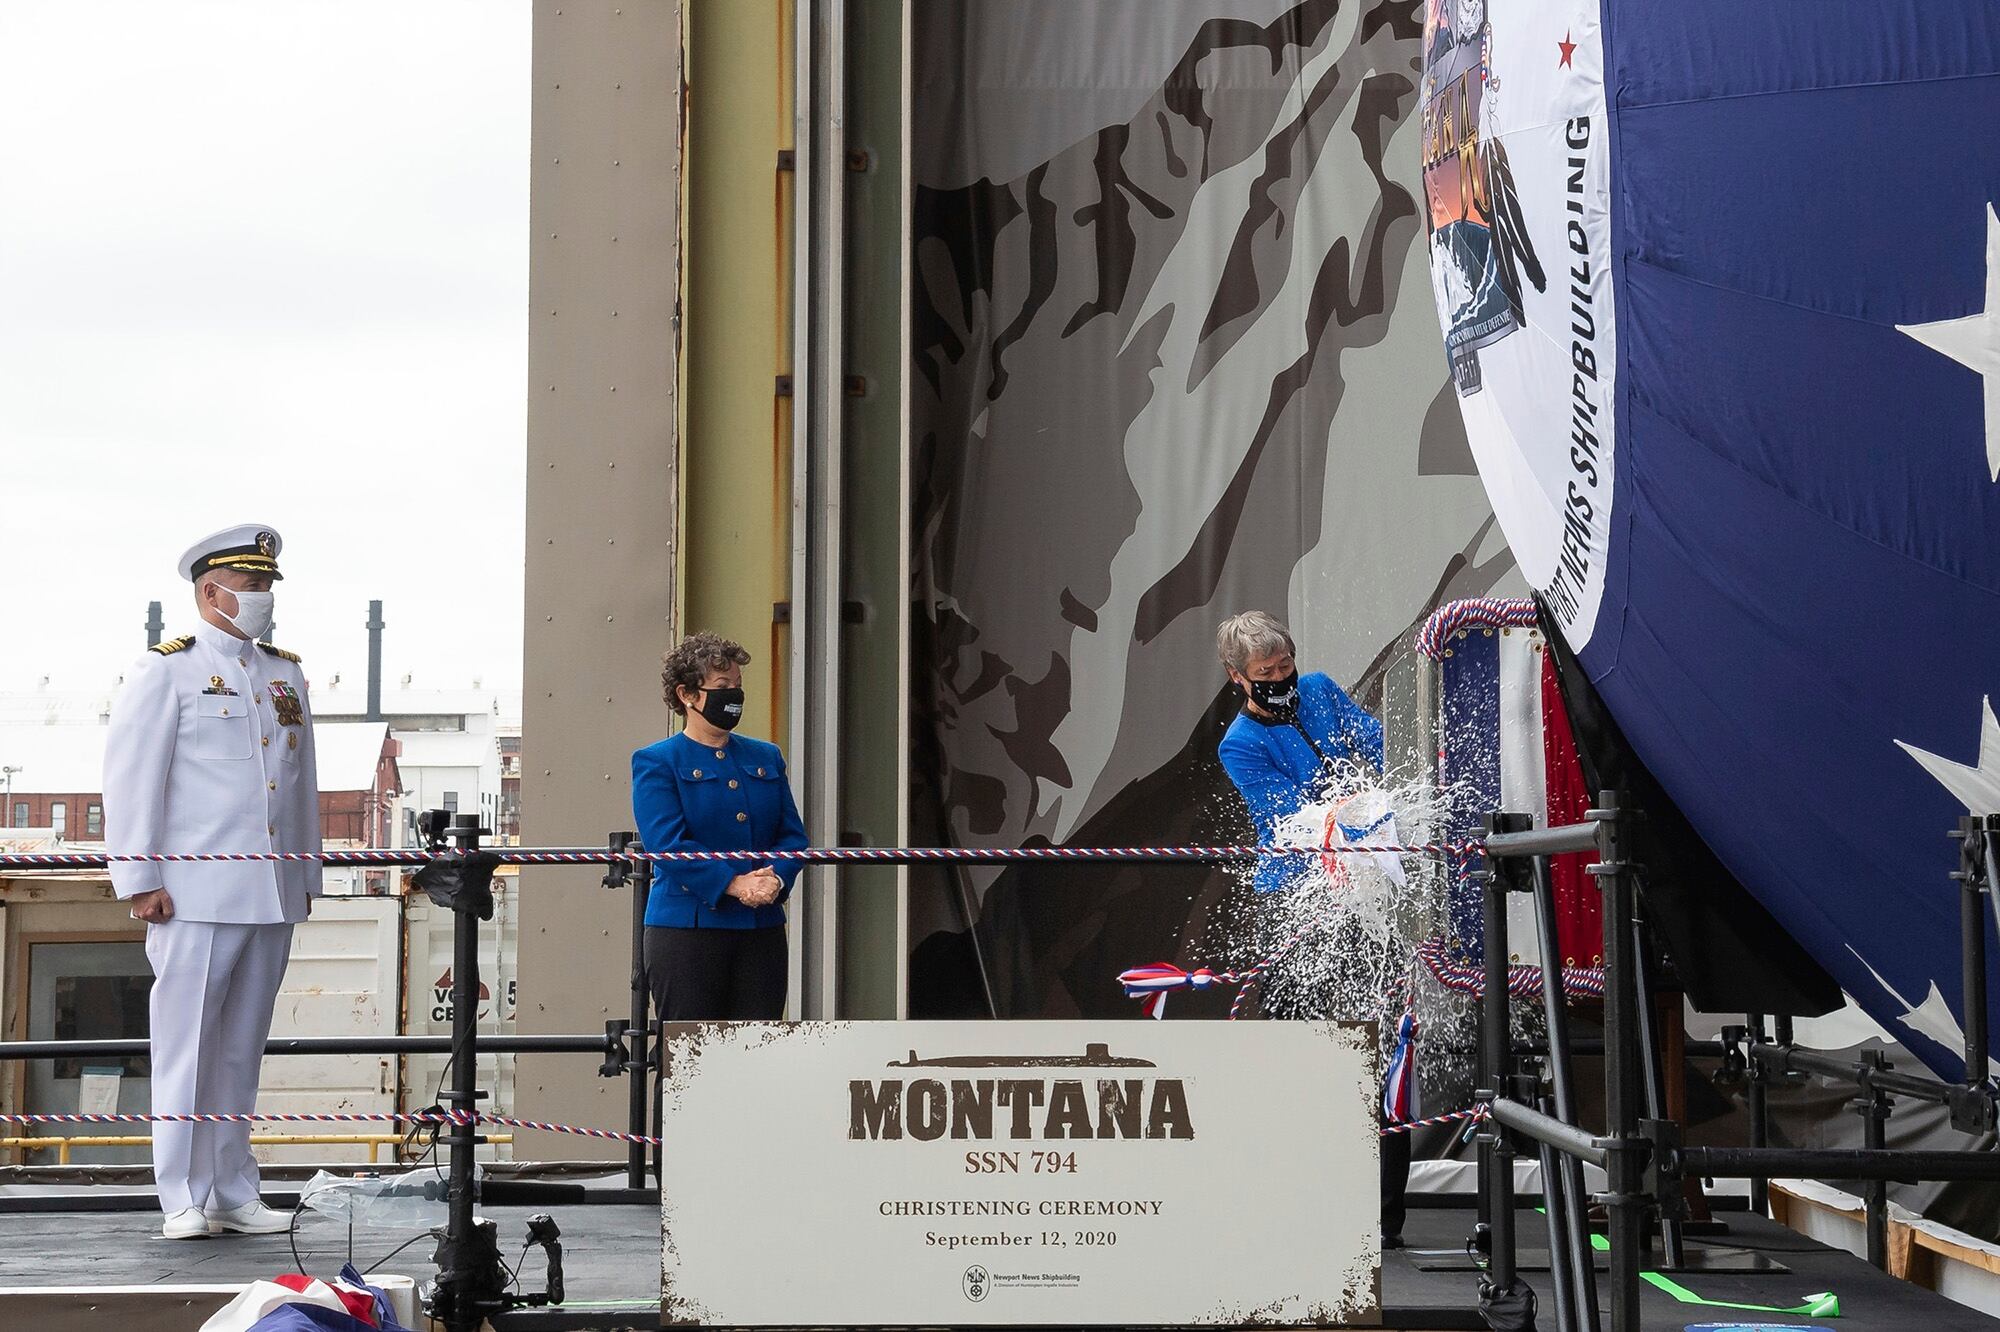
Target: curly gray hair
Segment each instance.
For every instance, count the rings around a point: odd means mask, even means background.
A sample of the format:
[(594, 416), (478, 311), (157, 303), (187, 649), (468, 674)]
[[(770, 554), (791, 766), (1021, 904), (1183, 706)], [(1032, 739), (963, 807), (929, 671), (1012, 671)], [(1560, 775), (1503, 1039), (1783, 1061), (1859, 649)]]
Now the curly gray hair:
[(691, 634), (663, 655), (662, 681), (666, 704), (678, 715), (686, 716), (686, 706), (679, 697), (680, 688), (698, 692), (703, 688), (709, 672), (749, 664), (751, 656), (740, 644), (706, 631)]
[(1296, 652), (1295, 644), (1286, 626), (1275, 617), (1265, 611), (1247, 611), (1224, 620), (1215, 632), (1218, 655), (1229, 670), (1241, 673), (1252, 660), (1281, 652)]

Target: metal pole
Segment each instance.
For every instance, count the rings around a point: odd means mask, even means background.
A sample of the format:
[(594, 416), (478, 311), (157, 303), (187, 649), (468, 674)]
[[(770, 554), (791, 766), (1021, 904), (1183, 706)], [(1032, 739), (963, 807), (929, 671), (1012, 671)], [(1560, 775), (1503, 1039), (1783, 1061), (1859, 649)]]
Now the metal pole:
[(162, 640), (164, 626), (161, 601), (149, 601), (146, 628), (148, 649), (157, 646)]
[(1492, 1101), (1489, 1114), (1493, 1121), (1529, 1139), (1547, 1144), (1560, 1152), (1602, 1167), (1607, 1167), (1610, 1153), (1605, 1140), (1536, 1110), (1525, 1098), (1507, 1097)]
[(1609, 1188), (1605, 1198), (1610, 1255), (1612, 1332), (1640, 1332), (1640, 1268), (1645, 1249), (1645, 1197), (1641, 1188), (1641, 1155), (1646, 1148), (1636, 1126), (1642, 1095), (1634, 948), (1635, 909), (1632, 876), (1625, 857), (1629, 854), (1627, 817), (1619, 811), (1617, 793), (1601, 792), (1596, 812), (1598, 861), (1589, 871), (1598, 878), (1604, 898), (1606, 1073), (1607, 1136), (1610, 1140)]
[[(1646, 946), (1643, 921), (1635, 916), (1633, 924), (1633, 973), (1647, 1119), (1659, 1120), (1666, 1118), (1663, 1089), (1664, 1068)], [(1682, 1227), (1677, 1217), (1663, 1213), (1660, 1220), (1664, 1267), (1678, 1271), (1686, 1266)]]
[[(1495, 1100), (1511, 1094), (1512, 1051), (1509, 1016), (1509, 942), (1506, 897), (1509, 871), (1502, 860), (1489, 855), (1484, 875), (1482, 898), (1484, 966), (1485, 978), (1480, 1010), (1484, 1083)], [(1494, 1121), (1488, 1150), (1489, 1228), (1491, 1247), (1489, 1280), (1499, 1292), (1511, 1292), (1517, 1281), (1517, 1261), (1513, 1175), (1514, 1150), (1506, 1128)], [(1485, 819), (1489, 834), (1519, 831), (1529, 826), (1529, 816), (1496, 812)]]
[[(1557, 933), (1551, 867), (1548, 857), (1536, 856), (1531, 865), (1537, 930), (1543, 979), (1543, 1005), (1548, 1038), (1550, 1075), (1556, 1118), (1578, 1127), (1565, 990)], [(1557, 1158), (1559, 1176), (1551, 1177), (1544, 1166), (1544, 1195), (1550, 1202), (1550, 1218), (1556, 1217), (1555, 1196), (1561, 1195), (1564, 1225), (1563, 1236), (1570, 1255), (1569, 1269), (1575, 1286), (1573, 1302), (1581, 1318), (1579, 1326), (1592, 1332), (1599, 1328), (1594, 1261), (1589, 1241), (1587, 1209), (1582, 1162), (1564, 1153)]]
[(1965, 1083), (1969, 1086), (1983, 1086), (1989, 1074), (1985, 915), (1985, 902), (1990, 873), (1987, 857), (1986, 819), (1969, 814), (1959, 819), (1960, 869), (1954, 876), (1960, 882), (1960, 907)]
[(2000, 1181), (2000, 1152), (1981, 1150), (1922, 1150), (1682, 1148), (1675, 1152), (1675, 1166), (1684, 1174), (1729, 1178), (1795, 1178), (1843, 1180)]
[[(628, 887), (631, 894), (631, 929), (630, 1024), (627, 1031), (628, 1133), (645, 1136), (649, 1111), (647, 1076), (649, 1067), (648, 1038), (649, 1029), (648, 1014), (649, 990), (645, 969), (644, 944), (645, 921), (653, 870), (651, 861), (638, 861)], [(646, 1147), (641, 1143), (628, 1144), (627, 1177), (629, 1187), (636, 1189), (645, 1187)], [(640, 844), (634, 838), (629, 845), (636, 847)]]
[(382, 632), (385, 626), (382, 616), (382, 601), (372, 599), (369, 603), (367, 668), (365, 701), (366, 709), (365, 720), (370, 722), (383, 721), (381, 698)]
[(664, 1152), (663, 1148), (664, 1098), (666, 1055), (664, 1040), (664, 1023), (656, 1020), (649, 1029), (651, 1044), (650, 1065), (653, 1079), (651, 1102), (651, 1135), (655, 1140), (652, 1147), (652, 1173), (657, 1187), (664, 1189)]
[(1810, 1073), (1872, 1086), (1888, 1094), (1904, 1096), (1930, 1104), (1950, 1104), (1956, 1087), (1930, 1078), (1896, 1072), (1892, 1067), (1866, 1061), (1850, 1062), (1818, 1052), (1777, 1044), (1758, 1044), (1751, 1047), (1752, 1057), (1776, 1066), (1780, 1071)]
[[(476, 1277), (464, 1261), (474, 1250), (476, 1191), (476, 1148), (483, 1140), (475, 1122), (454, 1122), (449, 1135), (446, 1242), (460, 1259), (453, 1272), (440, 1274), (440, 1284), (456, 1279), (446, 1322), (447, 1332), (477, 1332), (485, 1319), (476, 1299)], [(478, 1042), (477, 1021), (480, 978), (478, 918), (472, 911), (461, 908), (454, 911), (452, 1091), (443, 1096), (449, 1110), (474, 1113), (485, 1094), (478, 1089)], [(479, 848), (481, 831), (478, 814), (458, 814), (453, 819), (449, 835), (459, 853), (471, 853)]]
[[(1750, 1124), (1751, 1145), (1758, 1150), (1769, 1146), (1768, 1074), (1761, 1062), (1753, 1058), (1746, 1058), (1745, 1067)], [(1769, 1181), (1760, 1178), (1750, 1182), (1750, 1209), (1761, 1216), (1769, 1216)], [(1764, 1017), (1761, 1013), (1747, 1013), (1748, 1043), (1752, 1046), (1763, 1043), (1766, 1038), (1763, 1025)]]
[[(1887, 1237), (1887, 1181), (1876, 1179), (1864, 1183), (1866, 1246), (1867, 1262), (1885, 1272), (1888, 1266)], [(1891, 1098), (1865, 1080), (1853, 1108), (1863, 1118), (1864, 1148), (1871, 1151), (1880, 1151), (1886, 1148), (1886, 1123), (1892, 1108)], [(1879, 1052), (1869, 1051), (1865, 1057), (1873, 1067), (1883, 1066)]]
[(1546, 1143), (1539, 1143), (1538, 1155), (1543, 1187), (1552, 1284), (1559, 1332), (1580, 1332), (1577, 1319), (1575, 1277), (1573, 1267), (1575, 1256), (1570, 1249), (1566, 1190), (1559, 1181), (1559, 1153)]
[[(798, 0), (794, 7), (795, 73), (792, 364), (792, 446), (789, 745), (790, 769), (804, 825), (820, 845), (837, 844), (842, 828), (840, 770), (843, 565), (843, 478), (846, 362), (845, 236), (847, 176), (847, 0)], [(814, 864), (802, 874), (794, 892), (790, 1008), (798, 1017), (839, 1017), (839, 869)]]
[(1518, 831), (1488, 835), (1486, 849), (1487, 856), (1514, 857), (1538, 856), (1586, 852), (1594, 849), (1596, 829), (1592, 822), (1541, 829), (1525, 828)]
[[(1983, 847), (1982, 865), (1983, 893), (1992, 909), (1996, 928), (2000, 930), (2000, 892), (1994, 892), (1996, 856), (2000, 856), (2000, 814), (1989, 814), (1984, 816), (1981, 842)], [(1982, 1005), (1978, 1011), (1981, 1029), (1990, 1033), (1990, 1024), (1986, 1008)], [(1986, 1046), (1982, 1043), (1982, 1070), (1987, 1063)], [(1983, 929), (1980, 935), (1982, 956), (1985, 952)], [(1972, 1085), (1984, 1086), (1983, 1078), (1980, 1083)]]

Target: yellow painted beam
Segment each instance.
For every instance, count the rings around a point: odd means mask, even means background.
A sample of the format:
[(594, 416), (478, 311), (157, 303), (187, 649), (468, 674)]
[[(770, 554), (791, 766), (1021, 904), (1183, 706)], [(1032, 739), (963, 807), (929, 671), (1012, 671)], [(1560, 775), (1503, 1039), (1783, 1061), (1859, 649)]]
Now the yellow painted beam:
[(688, 75), (683, 343), (684, 407), (681, 569), (685, 629), (715, 631), (746, 645), (756, 660), (746, 682), (751, 704), (745, 731), (784, 742), (786, 636), (772, 609), (789, 595), (790, 402), (776, 393), (778, 377), (790, 373), (790, 173), (779, 169), (779, 152), (791, 146), (791, 12), (784, 0), (691, 0), (684, 10)]

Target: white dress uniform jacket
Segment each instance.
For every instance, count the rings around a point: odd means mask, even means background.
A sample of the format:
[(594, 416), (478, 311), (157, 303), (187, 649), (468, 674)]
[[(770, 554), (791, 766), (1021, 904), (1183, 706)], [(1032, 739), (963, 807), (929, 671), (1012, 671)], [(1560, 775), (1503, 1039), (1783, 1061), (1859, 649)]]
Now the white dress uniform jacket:
[[(112, 856), (143, 853), (317, 852), (322, 848), (313, 732), (302, 667), (292, 655), (242, 639), (204, 622), (195, 635), (149, 650), (129, 675), (114, 705), (108, 736), (103, 783), (107, 849)], [(317, 862), (113, 862), (113, 888), (120, 899), (165, 887), (179, 921), (248, 924), (296, 923), (307, 917), (307, 899), (322, 892), (323, 869)]]

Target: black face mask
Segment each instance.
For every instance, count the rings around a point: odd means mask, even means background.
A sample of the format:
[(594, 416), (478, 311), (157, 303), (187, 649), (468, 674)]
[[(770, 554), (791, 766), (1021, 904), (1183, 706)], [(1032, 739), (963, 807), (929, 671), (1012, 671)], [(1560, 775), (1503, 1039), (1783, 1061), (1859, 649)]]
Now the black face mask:
[(1249, 682), (1249, 698), (1260, 708), (1280, 720), (1290, 720), (1297, 712), (1299, 700), (1298, 686), (1299, 675), (1296, 669), (1280, 680)]
[(698, 714), (712, 724), (725, 731), (732, 731), (741, 722), (746, 692), (740, 688), (718, 688), (705, 689), (703, 702)]

